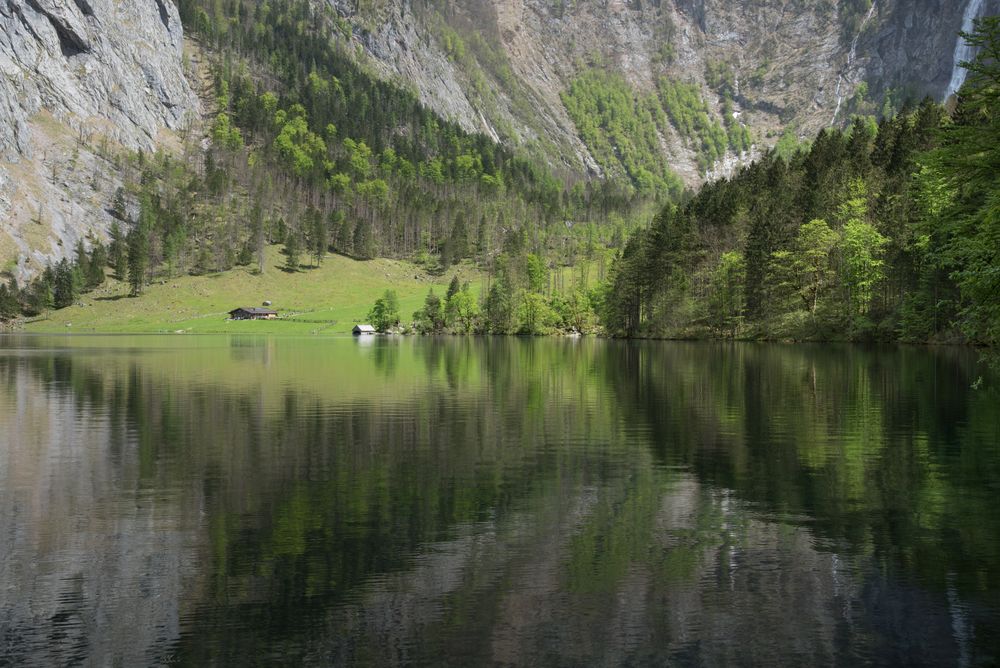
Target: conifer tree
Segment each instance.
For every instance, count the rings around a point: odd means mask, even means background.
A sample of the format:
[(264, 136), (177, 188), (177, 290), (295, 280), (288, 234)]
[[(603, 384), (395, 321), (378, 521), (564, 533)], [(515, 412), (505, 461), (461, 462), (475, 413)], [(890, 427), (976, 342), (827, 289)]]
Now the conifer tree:
[(286, 235), (284, 247), (284, 251), (286, 258), (286, 262), (285, 267), (287, 271), (296, 272), (299, 270), (301, 249), (300, 246), (300, 239), (298, 233), (291, 229)]
[(128, 272), (128, 243), (119, 223), (116, 220), (112, 225), (110, 232), (109, 263), (115, 274), (115, 278), (122, 281), (126, 280)]
[(18, 291), (16, 284), (12, 279), (10, 284), (0, 284), (0, 320), (8, 321), (18, 316), (21, 310), (21, 307), (17, 297)]
[(99, 286), (105, 282), (105, 267), (108, 262), (108, 253), (106, 247), (101, 242), (96, 242), (93, 247), (90, 255), (88, 259), (85, 272), (86, 276), (85, 283), (88, 289), (92, 289)]
[(139, 224), (130, 231), (127, 238), (128, 250), (127, 254), (128, 280), (130, 287), (131, 296), (137, 296), (142, 293), (147, 281), (147, 273), (149, 269), (149, 232), (143, 224)]
[(54, 281), (52, 294), (53, 304), (56, 309), (63, 308), (70, 305), (76, 300), (77, 294), (77, 286), (74, 275), (73, 268), (64, 257), (56, 266), (54, 270)]

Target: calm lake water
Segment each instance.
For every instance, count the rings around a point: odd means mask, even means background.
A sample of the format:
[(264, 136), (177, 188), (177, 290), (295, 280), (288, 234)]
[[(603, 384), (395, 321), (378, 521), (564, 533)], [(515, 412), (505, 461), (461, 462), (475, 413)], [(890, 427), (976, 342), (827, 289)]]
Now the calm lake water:
[(505, 339), (306, 339), (229, 337), (0, 337), (0, 665), (254, 664), (653, 665), (992, 665), (1000, 659), (1000, 380), (985, 373), (973, 350)]

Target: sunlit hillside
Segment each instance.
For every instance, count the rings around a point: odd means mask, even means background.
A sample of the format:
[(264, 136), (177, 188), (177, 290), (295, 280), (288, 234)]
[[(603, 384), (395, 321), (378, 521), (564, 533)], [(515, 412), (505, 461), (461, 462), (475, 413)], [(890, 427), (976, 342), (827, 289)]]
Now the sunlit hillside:
[[(140, 297), (130, 297), (127, 283), (111, 280), (100, 288), (83, 296), (75, 305), (48, 313), (27, 323), (25, 329), (30, 332), (167, 332), (206, 333), (227, 332), (307, 334), (346, 334), (357, 323), (364, 322), (373, 302), (389, 288), (397, 292), (404, 321), (419, 308), (430, 289), (443, 297), (449, 281), (457, 273), (462, 281), (470, 281), (472, 290), (478, 293), (480, 275), (468, 265), (460, 265), (439, 276), (430, 274), (414, 263), (385, 259), (359, 261), (338, 255), (328, 255), (319, 267), (304, 266), (297, 274), (284, 271), (284, 258), (276, 246), (268, 250), (264, 271), (258, 274), (245, 267), (222, 273), (199, 276), (180, 276), (150, 285)], [(260, 305), (269, 300), (280, 316), (274, 321), (228, 321), (227, 313), (236, 307)]]

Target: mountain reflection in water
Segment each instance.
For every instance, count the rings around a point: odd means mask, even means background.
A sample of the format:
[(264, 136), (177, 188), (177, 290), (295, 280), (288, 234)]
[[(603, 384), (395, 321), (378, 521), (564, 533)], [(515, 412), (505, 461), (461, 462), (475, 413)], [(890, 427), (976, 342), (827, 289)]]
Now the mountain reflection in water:
[(0, 340), (0, 665), (207, 663), (408, 664), (986, 665), (1000, 660), (1000, 510), (1000, 396), (994, 376), (971, 388), (984, 371), (970, 350), (505, 339), (321, 339), (234, 337), (9, 337)]

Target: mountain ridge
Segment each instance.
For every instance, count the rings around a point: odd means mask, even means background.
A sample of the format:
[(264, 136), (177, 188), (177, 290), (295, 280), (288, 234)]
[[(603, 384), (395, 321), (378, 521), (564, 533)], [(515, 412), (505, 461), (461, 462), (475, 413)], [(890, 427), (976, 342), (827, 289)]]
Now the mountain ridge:
[[(943, 0), (852, 0), (807, 2), (694, 0), (575, 2), (538, 0), (370, 1), (333, 0), (311, 4), (318, 16), (333, 8), (337, 27), (332, 37), (376, 73), (415, 92), (421, 102), (444, 117), (545, 162), (572, 180), (606, 177), (622, 179), (658, 198), (675, 196), (680, 188), (727, 175), (784, 137), (794, 142), (856, 113), (877, 114), (928, 93), (939, 98), (955, 83), (956, 33), (969, 15), (1000, 11), (1000, 0), (970, 0), (957, 5)], [(22, 281), (69, 253), (80, 240), (105, 239), (116, 218), (110, 205), (129, 172), (115, 151), (150, 151), (162, 146), (177, 146), (202, 112), (191, 66), (183, 52), (184, 33), (176, 6), (163, 0), (142, 3), (101, 0), (5, 0), (0, 6), (0, 108), (6, 112), (0, 127), (0, 257), (5, 271)], [(617, 105), (602, 117), (594, 111)]]
[[(957, 3), (940, 0), (896, 0), (787, 3), (775, 1), (667, 0), (660, 2), (549, 2), (545, 0), (471, 0), (421, 3), (332, 1), (332, 5), (351, 26), (353, 40), (380, 71), (412, 86), (430, 107), (470, 129), (496, 135), (514, 144), (539, 148), (553, 163), (599, 175), (621, 171), (619, 165), (601, 163), (581, 138), (560, 97), (577, 77), (593, 69), (609, 70), (642, 94), (655, 93), (660, 77), (699, 86), (714, 122), (723, 122), (723, 98), (728, 94), (741, 121), (756, 133), (755, 143), (769, 147), (789, 126), (801, 137), (810, 137), (826, 125), (844, 125), (853, 113), (878, 114), (908, 100), (915, 102), (926, 95), (942, 100), (957, 68), (953, 56), (966, 5), (978, 5), (976, 16), (1000, 10), (996, 0)], [(703, 170), (688, 139), (669, 127), (662, 132), (663, 156), (688, 185), (698, 185), (706, 175), (726, 175), (725, 159)], [(519, 98), (531, 102), (527, 111)]]

